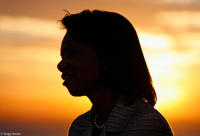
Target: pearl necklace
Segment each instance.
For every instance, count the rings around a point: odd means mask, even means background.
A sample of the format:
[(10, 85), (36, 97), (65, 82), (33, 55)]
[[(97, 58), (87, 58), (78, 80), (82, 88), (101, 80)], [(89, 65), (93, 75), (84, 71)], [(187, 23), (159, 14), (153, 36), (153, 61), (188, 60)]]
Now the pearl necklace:
[(100, 125), (97, 124), (97, 117), (99, 116), (95, 115), (94, 122), (95, 127), (99, 129), (100, 129), (104, 128), (104, 124)]

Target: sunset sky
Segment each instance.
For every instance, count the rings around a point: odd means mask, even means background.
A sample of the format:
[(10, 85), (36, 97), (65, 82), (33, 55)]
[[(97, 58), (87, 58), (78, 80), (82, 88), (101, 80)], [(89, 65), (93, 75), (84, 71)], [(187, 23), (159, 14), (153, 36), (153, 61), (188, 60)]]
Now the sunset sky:
[[(64, 8), (71, 13), (76, 13), (86, 9), (97, 9), (117, 12), (126, 17), (134, 26), (138, 34), (140, 41), (153, 81), (158, 97), (158, 101), (155, 107), (163, 114), (170, 124), (175, 134), (183, 136), (187, 135), (194, 136), (200, 135), (200, 108), (198, 107), (200, 102), (200, 87), (199, 83), (200, 71), (200, 0), (98, 0), (22, 0), (0, 0), (0, 99), (0, 123), (0, 132), (16, 131), (26, 134), (31, 129), (39, 129), (31, 125), (22, 129), (18, 124), (22, 126), (28, 124), (40, 124), (43, 129), (45, 123), (51, 126), (49, 128), (55, 128), (54, 124), (58, 124), (54, 135), (60, 135), (65, 134), (72, 120), (82, 113), (90, 109), (91, 105), (90, 101), (85, 97), (71, 97), (67, 90), (62, 84), (61, 74), (57, 69), (57, 64), (60, 60), (60, 47), (62, 39), (66, 31), (62, 29), (59, 20), (65, 15)], [(43, 135), (51, 136), (43, 132)], [(34, 132), (39, 136), (41, 135)]]

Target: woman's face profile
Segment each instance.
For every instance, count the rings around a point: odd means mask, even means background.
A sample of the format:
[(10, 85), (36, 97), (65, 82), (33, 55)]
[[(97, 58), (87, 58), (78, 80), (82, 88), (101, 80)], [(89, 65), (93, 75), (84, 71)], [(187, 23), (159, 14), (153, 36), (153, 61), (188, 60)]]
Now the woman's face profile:
[(87, 95), (88, 93), (89, 88), (95, 85), (97, 79), (99, 75), (99, 68), (98, 61), (96, 53), (92, 47), (88, 44), (83, 43), (72, 40), (69, 39), (69, 35), (67, 34), (66, 34), (63, 39), (61, 47), (61, 56), (62, 60), (58, 63), (57, 67), (62, 73), (62, 79), (64, 80), (63, 85), (66, 86), (72, 96), (80, 96)]

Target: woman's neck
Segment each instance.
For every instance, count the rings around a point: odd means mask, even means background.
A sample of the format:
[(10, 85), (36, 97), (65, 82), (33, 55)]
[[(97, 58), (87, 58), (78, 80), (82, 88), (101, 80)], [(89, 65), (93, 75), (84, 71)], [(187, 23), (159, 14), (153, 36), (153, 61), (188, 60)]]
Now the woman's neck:
[(109, 114), (113, 108), (117, 100), (118, 99), (113, 99), (113, 95), (110, 89), (105, 88), (101, 88), (101, 89), (93, 91), (93, 93), (88, 96), (88, 97), (92, 103), (93, 105), (94, 110), (95, 108), (95, 114), (97, 114), (99, 119), (102, 119), (104, 121), (106, 120)]

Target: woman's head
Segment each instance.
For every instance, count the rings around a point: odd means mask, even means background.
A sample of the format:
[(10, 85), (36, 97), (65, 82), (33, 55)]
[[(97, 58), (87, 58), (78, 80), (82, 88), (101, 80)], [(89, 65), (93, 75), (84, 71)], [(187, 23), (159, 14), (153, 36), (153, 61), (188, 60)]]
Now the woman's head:
[(98, 77), (99, 73), (99, 68), (98, 61), (96, 53), (92, 47), (85, 43), (78, 42), (71, 39), (67, 33), (63, 39), (63, 40), (61, 48), (61, 55), (62, 59), (58, 65), (58, 69), (62, 72), (62, 77), (64, 81), (63, 83), (68, 89), (72, 96), (82, 96), (87, 94), (91, 90), (94, 85), (95, 87), (95, 82)]
[(96, 87), (103, 87), (110, 88), (113, 94), (118, 95), (123, 95), (127, 96), (131, 100), (141, 99), (145, 99), (152, 105), (154, 105), (156, 101), (156, 94), (152, 84), (151, 76), (150, 75), (143, 55), (136, 31), (132, 25), (127, 19), (120, 15), (116, 13), (104, 11), (95, 10), (93, 11), (85, 10), (78, 14), (66, 15), (62, 20), (62, 24), (66, 27), (67, 31), (66, 37), (72, 41), (76, 41), (77, 42), (92, 48), (96, 54), (98, 62), (98, 74), (96, 82), (95, 80)]

